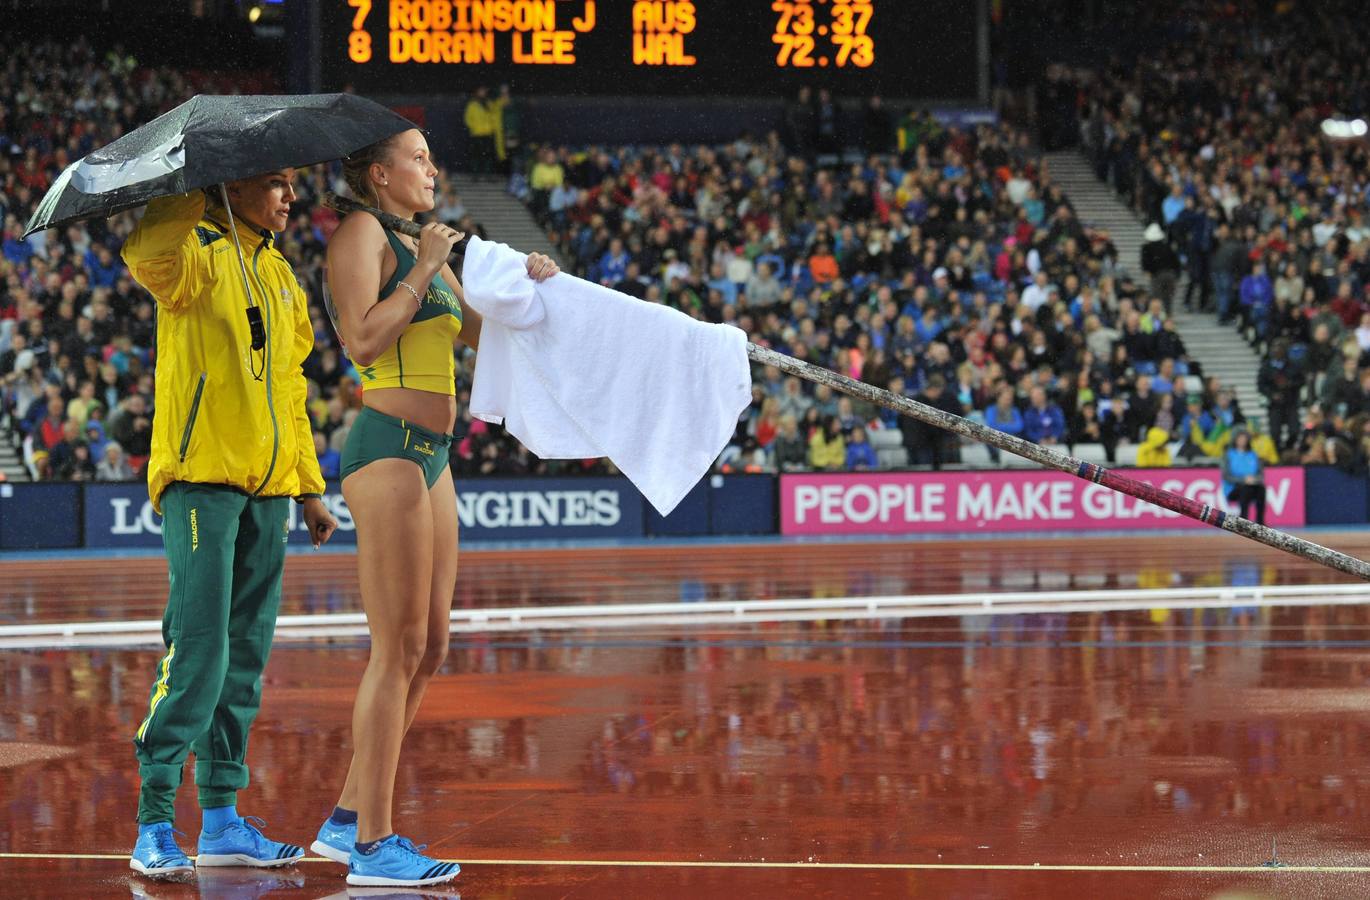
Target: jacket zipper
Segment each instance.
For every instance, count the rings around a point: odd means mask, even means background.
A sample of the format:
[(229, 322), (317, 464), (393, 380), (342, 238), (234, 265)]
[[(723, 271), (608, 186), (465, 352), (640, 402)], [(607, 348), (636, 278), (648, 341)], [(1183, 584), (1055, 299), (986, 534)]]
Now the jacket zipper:
[(272, 309), (270, 299), (267, 295), (258, 268), (258, 259), (266, 244), (264, 239), (259, 245), (253, 255), (253, 273), (263, 294), (262, 299), (266, 336), (265, 353), (265, 379), (268, 410), (271, 418), (273, 433), (273, 447), (271, 459), (266, 474), (252, 496), (257, 496), (264, 490), (273, 475), (278, 456), (280, 438), (278, 421), (274, 411), (272, 396), (272, 328)]
[(191, 408), (185, 425), (179, 450), (179, 462), (185, 462), (189, 444), (201, 401), (204, 388), (208, 374), (202, 372), (199, 377), (193, 397)]

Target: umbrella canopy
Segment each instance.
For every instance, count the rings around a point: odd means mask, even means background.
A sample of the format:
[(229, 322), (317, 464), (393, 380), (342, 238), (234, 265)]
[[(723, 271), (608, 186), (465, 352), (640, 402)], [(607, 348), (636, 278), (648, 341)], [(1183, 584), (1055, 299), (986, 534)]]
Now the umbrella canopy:
[(286, 167), (299, 167), (339, 158), (417, 125), (375, 102), (352, 94), (314, 95), (199, 95), (69, 166), (53, 184), (30, 219), (25, 234), (89, 218), (106, 217), (162, 196), (173, 195)]

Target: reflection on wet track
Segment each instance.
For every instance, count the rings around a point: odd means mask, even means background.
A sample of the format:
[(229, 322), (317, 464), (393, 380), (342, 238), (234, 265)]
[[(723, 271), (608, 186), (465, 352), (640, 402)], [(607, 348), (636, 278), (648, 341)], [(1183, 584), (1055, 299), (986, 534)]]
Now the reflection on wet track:
[[(1012, 897), (1209, 896), (1237, 888), (1268, 896), (1366, 896), (1370, 874), (1370, 606), (1142, 610), (459, 635), (407, 741), (398, 783), (400, 828), (465, 866), (452, 891), (402, 896), (539, 897), (819, 896)], [(1012, 590), (1040, 590), (1237, 583), (1325, 583), (1340, 579), (1223, 537), (663, 548), (467, 553), (457, 600), (462, 607)], [(143, 714), (156, 650), (116, 648), (0, 652), (0, 874), (24, 896), (348, 897), (341, 867), (318, 861), (268, 875), (230, 869), (163, 885), (127, 872), (137, 780), (129, 737)], [(350, 703), (366, 656), (364, 640), (283, 644), (272, 656), (249, 758), (254, 778), (239, 807), (269, 820), (273, 834), (306, 844), (333, 801), (347, 760)], [(160, 610), (159, 560), (0, 562), (0, 624), (154, 617)], [(292, 557), (286, 583), (288, 612), (355, 609), (355, 561), (347, 555)], [(186, 789), (176, 823), (194, 839), (200, 817)], [(1365, 536), (1328, 542), (1365, 557)], [(680, 864), (757, 863), (745, 868)]]

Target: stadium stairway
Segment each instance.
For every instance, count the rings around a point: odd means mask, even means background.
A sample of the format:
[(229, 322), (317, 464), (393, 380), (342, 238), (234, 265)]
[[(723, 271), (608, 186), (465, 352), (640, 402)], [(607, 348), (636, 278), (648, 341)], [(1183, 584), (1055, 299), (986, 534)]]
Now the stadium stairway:
[(8, 429), (0, 430), (0, 475), (4, 475), (1, 480), (12, 482), (26, 482), (30, 480), (28, 472), (22, 463), (21, 450), (19, 446), (13, 442)]
[[(1112, 188), (1097, 178), (1087, 159), (1074, 150), (1045, 154), (1052, 180), (1059, 185), (1074, 205), (1079, 219), (1087, 225), (1106, 228), (1118, 249), (1123, 266), (1145, 285), (1139, 261), (1145, 223), (1119, 198)], [(1217, 375), (1223, 385), (1232, 388), (1245, 416), (1265, 415), (1265, 401), (1256, 388), (1260, 359), (1234, 327), (1218, 326), (1214, 313), (1190, 313), (1183, 310), (1182, 300), (1187, 278), (1182, 280), (1176, 296), (1174, 318), (1191, 358), (1201, 363), (1205, 375)]]
[(518, 199), (507, 192), (505, 180), (491, 181), (476, 181), (469, 174), (453, 175), (453, 183), (469, 215), (485, 229), (488, 238), (508, 245), (524, 253), (539, 252), (549, 256), (565, 269), (564, 262), (528, 209)]

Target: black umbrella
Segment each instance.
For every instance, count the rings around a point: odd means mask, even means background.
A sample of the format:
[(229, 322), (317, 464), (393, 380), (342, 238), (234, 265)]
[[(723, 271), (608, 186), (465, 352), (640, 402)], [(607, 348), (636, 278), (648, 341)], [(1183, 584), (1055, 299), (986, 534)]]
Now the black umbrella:
[[(30, 220), (25, 235), (85, 219), (109, 216), (161, 197), (217, 185), (226, 208), (229, 202), (224, 183), (283, 168), (305, 166), (342, 157), (416, 125), (371, 100), (348, 94), (317, 95), (200, 95), (70, 165), (49, 189)], [(228, 223), (249, 305), (247, 311), (253, 351), (262, 351), (266, 343), (262, 317), (250, 285), (231, 209)]]
[(366, 98), (348, 94), (278, 95), (197, 96), (69, 166), (47, 192), (27, 225), (26, 235), (85, 219), (109, 216), (162, 196), (173, 195), (286, 167), (299, 167), (339, 158), (415, 125), (405, 118)]

